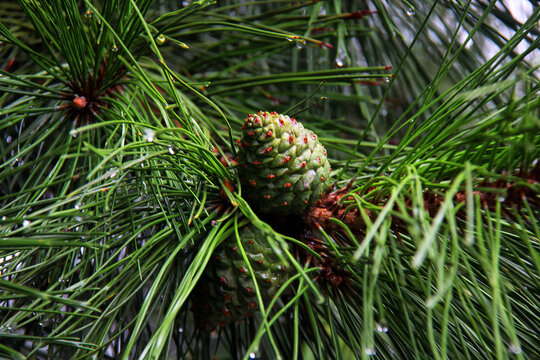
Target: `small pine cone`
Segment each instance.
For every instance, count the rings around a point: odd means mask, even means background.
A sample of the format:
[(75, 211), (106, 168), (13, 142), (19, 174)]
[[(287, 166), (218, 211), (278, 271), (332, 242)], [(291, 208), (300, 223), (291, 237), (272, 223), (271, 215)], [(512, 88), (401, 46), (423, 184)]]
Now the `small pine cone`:
[(299, 214), (312, 205), (328, 190), (331, 169), (326, 155), (326, 151), (313, 132), (304, 128), (302, 124), (289, 116), (261, 111), (257, 114), (249, 115), (242, 129), (242, 137), (239, 141), (240, 149), (240, 174), (244, 189), (251, 204), (264, 213), (269, 213), (286, 215), (291, 214)]
[[(237, 243), (236, 236), (233, 234), (218, 247), (194, 290), (192, 298), (193, 304), (192, 308), (196, 321), (201, 327), (211, 330), (218, 326), (224, 326), (232, 322), (244, 320), (258, 310), (259, 306), (254, 282)], [(265, 234), (252, 225), (248, 225), (239, 231), (241, 242), (255, 276), (262, 300), (267, 304), (288, 278), (288, 269), (268, 243)]]

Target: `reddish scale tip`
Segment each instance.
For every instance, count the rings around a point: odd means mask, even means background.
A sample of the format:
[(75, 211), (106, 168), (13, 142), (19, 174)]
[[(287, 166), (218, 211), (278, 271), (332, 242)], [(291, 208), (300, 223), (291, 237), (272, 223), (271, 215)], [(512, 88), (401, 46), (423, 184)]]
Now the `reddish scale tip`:
[(220, 258), (220, 256), (215, 256), (215, 260), (219, 260)]
[(260, 165), (261, 163), (262, 162), (256, 160), (251, 163), (254, 165)]
[(304, 143), (307, 144), (308, 142), (308, 138), (306, 135), (304, 138)]
[(321, 181), (324, 181), (325, 177), (324, 179), (324, 176), (321, 176)]
[(232, 248), (232, 251), (236, 251), (236, 247), (234, 245)]
[(86, 107), (88, 103), (85, 97), (83, 96), (78, 96), (74, 98), (73, 102), (77, 108), (82, 109)]
[(227, 309), (223, 309), (222, 312), (226, 317), (231, 317), (231, 312)]
[(276, 177), (276, 175), (274, 174), (269, 174), (267, 177), (270, 179), (272, 179)]
[(274, 116), (279, 114), (275, 111), (274, 111), (270, 113), (272, 114), (270, 115), (274, 115)]
[(284, 183), (284, 188), (288, 188), (292, 186), (293, 185), (289, 182), (285, 184)]
[(290, 161), (291, 160), (291, 156), (287, 156), (283, 159), (282, 164), (284, 164)]
[(250, 309), (254, 309), (256, 306), (257, 305), (253, 302), (249, 302), (248, 306)]
[(265, 199), (267, 199), (267, 200), (271, 198), (271, 197), (268, 193), (266, 196), (265, 194)]
[(229, 295), (225, 294), (223, 295), (224, 301), (229, 302), (231, 301), (231, 297)]
[(320, 163), (321, 163), (321, 158), (319, 157), (317, 157), (317, 162)]
[(256, 181), (252, 179), (250, 181), (249, 179), (249, 183), (253, 186), (256, 186)]
[(253, 240), (249, 240), (249, 244), (253, 244), (255, 242)]
[(223, 283), (227, 283), (227, 282), (226, 278), (222, 276), (220, 279), (220, 282)]
[(250, 147), (250, 143), (246, 141), (243, 143), (243, 145), (248, 147), (249, 145)]
[(271, 147), (273, 146), (270, 146), (264, 150), (263, 153), (267, 153), (271, 152), (273, 148)]
[(313, 139), (316, 140), (316, 135), (313, 133), (311, 134)]
[(288, 140), (289, 144), (293, 143), (294, 142), (294, 138), (292, 134), (290, 136), (289, 134), (289, 139)]
[(268, 138), (272, 136), (272, 132), (273, 131), (269, 130), (265, 133), (265, 138)]
[(270, 279), (266, 279), (266, 283), (270, 283)]
[(241, 273), (243, 273), (247, 271), (245, 269), (241, 267), (242, 268), (238, 268), (238, 271)]
[(262, 260), (258, 260), (258, 263), (261, 264), (262, 264)]
[(288, 202), (286, 201), (282, 203), (284, 204), (282, 205), (287, 206), (288, 204)]
[(295, 118), (291, 118), (291, 123), (293, 124), (297, 124), (297, 120)]
[(307, 163), (305, 162), (307, 161), (303, 161), (300, 165), (299, 167), (301, 168), (305, 167)]
[(281, 126), (285, 125), (284, 124), (284, 121), (281, 117), (279, 120)]
[(248, 131), (247, 134), (249, 136), (253, 136), (256, 134), (252, 131)]
[(253, 290), (252, 289), (248, 287), (247, 289), (246, 287), (246, 291), (251, 293)]

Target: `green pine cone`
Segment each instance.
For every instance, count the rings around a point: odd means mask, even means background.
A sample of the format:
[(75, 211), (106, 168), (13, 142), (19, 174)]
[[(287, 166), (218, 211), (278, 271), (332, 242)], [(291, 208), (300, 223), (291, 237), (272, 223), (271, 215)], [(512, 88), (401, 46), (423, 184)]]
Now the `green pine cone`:
[[(218, 326), (224, 326), (234, 321), (240, 321), (252, 315), (259, 307), (255, 285), (237, 243), (236, 236), (233, 234), (218, 247), (194, 290), (192, 307), (197, 323), (203, 328), (212, 329)], [(255, 276), (263, 301), (267, 304), (288, 278), (287, 264), (283, 263), (268, 243), (265, 234), (252, 225), (249, 225), (240, 230), (239, 234), (243, 247)]]
[(239, 141), (240, 151), (240, 175), (244, 189), (251, 204), (265, 213), (284, 214), (300, 214), (308, 207), (317, 201), (329, 187), (330, 166), (326, 155), (326, 151), (313, 132), (304, 128), (302, 124), (286, 115), (261, 111), (257, 114), (249, 115), (242, 129), (242, 137)]

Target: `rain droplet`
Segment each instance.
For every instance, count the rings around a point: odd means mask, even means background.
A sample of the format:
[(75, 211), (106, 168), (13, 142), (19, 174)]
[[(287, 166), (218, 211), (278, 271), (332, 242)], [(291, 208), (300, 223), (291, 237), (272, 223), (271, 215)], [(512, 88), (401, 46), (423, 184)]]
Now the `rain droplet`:
[(407, 11), (407, 15), (410, 16), (414, 16), (416, 13), (414, 8), (409, 8)]
[(341, 48), (340, 48), (336, 57), (335, 62), (336, 66), (341, 67), (342, 67), (345, 65), (346, 57), (345, 51)]
[(116, 44), (113, 44), (113, 45), (111, 49), (112, 52), (117, 52), (118, 50), (118, 48)]
[(255, 359), (256, 358), (256, 354), (253, 352), (252, 351), (249, 355), (250, 360), (251, 359)]
[(155, 135), (154, 131), (151, 129), (148, 128), (144, 130), (144, 134), (143, 138), (145, 141), (152, 142), (154, 141)]
[(92, 18), (93, 14), (91, 10), (88, 10), (86, 11), (84, 16), (87, 18)]
[(290, 42), (294, 41), (294, 39), (292, 38), (288, 38), (286, 39)]
[(22, 224), (23, 226), (24, 227), (29, 226), (31, 223), (32, 222), (28, 220), (24, 220)]
[(166, 39), (164, 35), (162, 34), (161, 34), (157, 37), (156, 41), (158, 45), (163, 45), (165, 43)]
[(8, 144), (11, 143), (12, 139), (12, 137), (8, 135), (6, 138), (6, 141)]
[(2, 216), (1, 220), (2, 218), (2, 221), (5, 221), (7, 219), (6, 216)]
[(368, 347), (367, 349), (366, 347), (364, 351), (366, 355), (371, 356), (376, 355), (376, 350), (373, 348)]
[(76, 138), (78, 135), (77, 131), (75, 129), (71, 129), (73, 130), (70, 130), (70, 135), (74, 138)]
[(301, 39), (297, 41), (296, 42), (296, 46), (299, 50), (300, 49), (304, 48), (306, 44), (306, 40), (305, 39)]
[(384, 80), (386, 83), (390, 83), (391, 79), (391, 77), (387, 76), (389, 77), (385, 77)]
[(218, 221), (216, 220), (212, 220), (211, 223), (212, 226), (217, 227), (218, 225)]
[(511, 343), (508, 347), (508, 352), (512, 354), (521, 354), (522, 350), (521, 346), (520, 345), (515, 343)]
[(81, 208), (80, 204), (77, 204), (73, 207), (77, 210), (79, 210)]
[(184, 329), (180, 327), (178, 330), (179, 333), (183, 333)]
[(384, 333), (388, 332), (388, 327), (386, 325), (382, 324), (377, 324), (376, 328), (378, 332)]
[(175, 153), (175, 152), (172, 146), (169, 146), (168, 150), (171, 155), (174, 155)]

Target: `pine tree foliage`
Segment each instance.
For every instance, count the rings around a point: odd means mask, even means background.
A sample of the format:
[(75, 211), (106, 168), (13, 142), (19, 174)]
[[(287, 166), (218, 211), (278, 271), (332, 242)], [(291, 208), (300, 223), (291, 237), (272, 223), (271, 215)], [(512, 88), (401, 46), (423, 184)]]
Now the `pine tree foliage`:
[[(522, 1), (525, 17), (518, 17), (508, 0), (405, 1), (169, 1), (165, 0), (57, 1), (0, 2), (0, 358), (117, 358), (247, 359), (254, 358), (333, 359), (537, 359), (540, 334), (540, 62), (539, 9), (536, 1)], [(238, 173), (237, 142), (247, 115), (261, 110), (287, 114), (315, 133), (328, 152), (334, 188), (304, 213), (284, 216), (259, 213), (246, 196)], [(192, 309), (201, 302), (201, 280), (221, 243), (237, 238), (238, 256), (250, 263), (239, 234), (248, 223), (266, 236), (266, 246), (289, 267), (288, 278), (270, 300), (254, 285), (258, 311), (247, 319), (209, 329), (196, 323)]]

